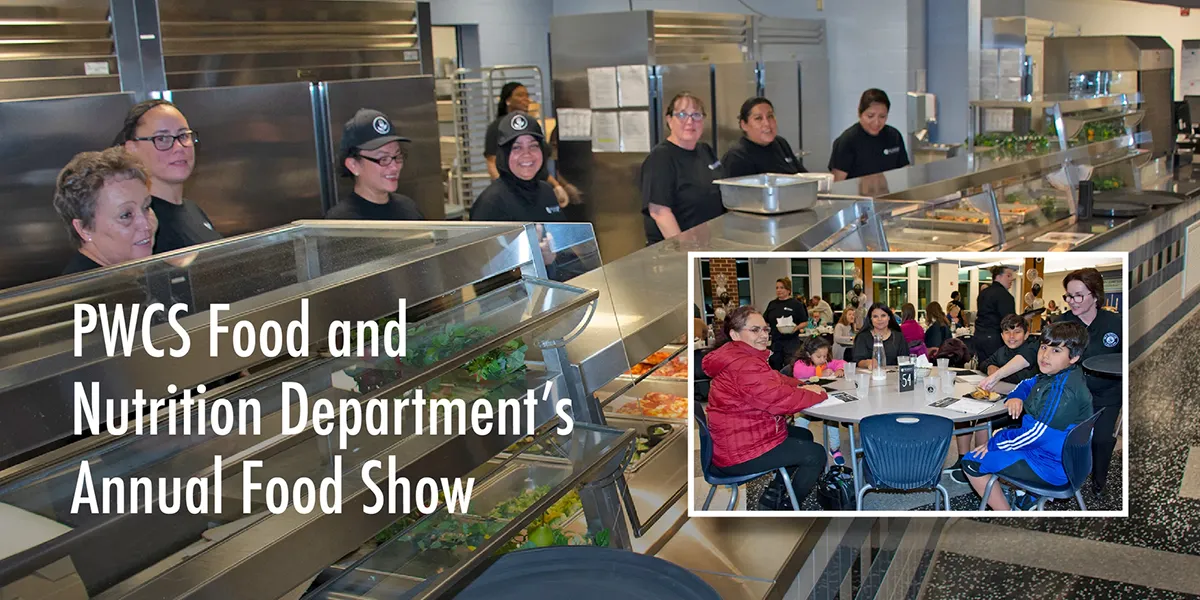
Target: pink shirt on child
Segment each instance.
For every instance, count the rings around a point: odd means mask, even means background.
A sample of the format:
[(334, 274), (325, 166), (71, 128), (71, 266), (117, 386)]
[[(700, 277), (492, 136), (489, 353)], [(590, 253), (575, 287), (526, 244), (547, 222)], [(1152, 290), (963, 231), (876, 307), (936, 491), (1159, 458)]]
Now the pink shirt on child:
[[(797, 361), (792, 368), (794, 378), (802, 381), (812, 377), (817, 376), (816, 366), (810, 365)], [(833, 360), (821, 366), (822, 370), (821, 377), (833, 378), (837, 370), (844, 369), (845, 361), (841, 360)]]

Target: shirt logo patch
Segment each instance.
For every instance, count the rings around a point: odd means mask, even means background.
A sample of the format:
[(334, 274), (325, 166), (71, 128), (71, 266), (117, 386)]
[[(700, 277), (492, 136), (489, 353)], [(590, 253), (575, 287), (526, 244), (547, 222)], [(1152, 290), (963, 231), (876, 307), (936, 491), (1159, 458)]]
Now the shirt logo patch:
[(510, 123), (513, 130), (518, 131), (525, 130), (528, 126), (527, 120), (523, 115), (517, 115), (513, 117)]
[(551, 214), (556, 213), (560, 213), (561, 211), (560, 207), (558, 206), (554, 206), (552, 207), (545, 207), (546, 212)]
[(384, 116), (379, 116), (374, 119), (372, 126), (374, 130), (381, 135), (387, 135), (391, 130), (391, 124)]
[(794, 161), (790, 158), (785, 158), (784, 161), (789, 164), (790, 164)]
[(720, 168), (721, 164), (719, 160), (709, 165), (708, 164), (708, 168), (715, 171), (716, 169)]
[(204, 226), (210, 230), (213, 230), (213, 227), (211, 223), (205, 221)]
[(1103, 343), (1106, 347), (1111, 348), (1116, 347), (1119, 342), (1119, 338), (1117, 334), (1113, 332), (1109, 332), (1104, 335), (1103, 339)]
[(892, 147), (894, 148), (885, 149), (882, 153), (886, 156), (893, 154), (899, 153), (902, 149), (899, 147)]

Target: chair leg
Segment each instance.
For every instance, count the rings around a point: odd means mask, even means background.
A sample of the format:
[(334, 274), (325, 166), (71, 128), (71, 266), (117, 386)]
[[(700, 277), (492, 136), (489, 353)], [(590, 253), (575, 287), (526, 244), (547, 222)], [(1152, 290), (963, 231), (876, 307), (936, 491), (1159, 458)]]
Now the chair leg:
[(951, 510), (950, 499), (948, 492), (941, 484), (938, 484), (936, 489), (940, 492), (944, 500), (944, 504), (946, 512)]
[(1079, 503), (1080, 509), (1084, 511), (1088, 510), (1085, 504), (1080, 491), (1075, 492), (1075, 497)]
[(794, 510), (797, 511), (801, 510), (799, 501), (796, 496), (791, 478), (786, 468), (781, 467), (777, 470), (780, 472)]
[(979, 511), (985, 511), (987, 508), (987, 503), (994, 486), (998, 480), (997, 476), (993, 475), (989, 480), (982, 495), (981, 501), (979, 507)]
[(862, 507), (863, 499), (865, 495), (873, 486), (869, 484), (865, 484), (859, 491), (856, 497), (856, 510), (861, 511)]
[(1044, 506), (1049, 499), (1046, 497), (1040, 497), (1036, 506), (1036, 511), (1044, 511)]
[(732, 488), (732, 492), (731, 497), (727, 510), (731, 511), (735, 509), (739, 493), (740, 486), (735, 485), (730, 487)]
[(702, 507), (702, 510), (709, 510), (712, 501), (714, 497), (716, 491), (718, 487), (717, 485), (712, 485), (705, 501)]

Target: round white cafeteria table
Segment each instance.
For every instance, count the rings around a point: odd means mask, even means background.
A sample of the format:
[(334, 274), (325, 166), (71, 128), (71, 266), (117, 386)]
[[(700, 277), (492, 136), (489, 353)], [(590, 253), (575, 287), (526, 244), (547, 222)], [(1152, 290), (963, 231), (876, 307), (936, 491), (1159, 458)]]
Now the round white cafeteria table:
[[(854, 468), (855, 490), (856, 496), (862, 487), (861, 467), (857, 459), (861, 452), (855, 440), (855, 427), (864, 418), (878, 414), (907, 412), (943, 416), (955, 422), (954, 435), (985, 429), (991, 434), (991, 420), (1006, 413), (1003, 401), (998, 401), (989, 409), (977, 414), (970, 414), (949, 409), (930, 406), (926, 396), (923, 379), (918, 379), (912, 391), (900, 393), (897, 367), (888, 367), (886, 380), (881, 383), (873, 381), (867, 397), (844, 403), (811, 407), (801, 412), (806, 418), (822, 420), (829, 424), (845, 424), (848, 429), (850, 446)], [(940, 390), (934, 401), (950, 396), (960, 398), (976, 389), (976, 385), (956, 378), (953, 393)], [(856, 395), (855, 383), (843, 378), (826, 385), (824, 389)], [(1011, 391), (1015, 386), (1000, 381), (993, 391), (1006, 394)], [(937, 377), (937, 369), (932, 369), (929, 377)]]

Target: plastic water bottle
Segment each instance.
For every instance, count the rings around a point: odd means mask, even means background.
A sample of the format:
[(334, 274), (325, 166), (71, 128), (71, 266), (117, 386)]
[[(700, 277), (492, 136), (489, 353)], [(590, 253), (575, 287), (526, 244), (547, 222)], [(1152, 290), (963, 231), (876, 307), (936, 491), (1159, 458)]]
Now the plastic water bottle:
[(872, 355), (875, 365), (872, 371), (872, 380), (883, 380), (887, 377), (884, 369), (886, 358), (882, 340), (879, 336), (875, 336)]
[(707, 339), (707, 343), (706, 347), (711, 348), (715, 346), (715, 340), (716, 342), (715, 334), (712, 328), (710, 326), (708, 333)]

